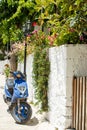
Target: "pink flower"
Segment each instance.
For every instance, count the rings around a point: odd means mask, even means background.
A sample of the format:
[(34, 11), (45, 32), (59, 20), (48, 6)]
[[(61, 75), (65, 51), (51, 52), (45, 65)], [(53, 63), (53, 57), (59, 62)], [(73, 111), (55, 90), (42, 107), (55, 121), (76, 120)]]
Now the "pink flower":
[(51, 30), (49, 27), (48, 29), (49, 33)]
[(49, 44), (52, 46), (53, 45), (53, 41), (52, 40)]
[(48, 40), (51, 40), (51, 36), (48, 36)]
[(82, 42), (84, 39), (82, 35), (79, 37)]
[(31, 33), (33, 34), (37, 34), (37, 30), (35, 30)]
[(52, 45), (53, 45), (54, 41), (55, 43), (56, 37), (59, 35), (55, 33), (56, 34), (54, 34), (50, 36), (48, 36), (49, 44)]
[(48, 43), (52, 46), (54, 42), (54, 37), (52, 36), (48, 36), (48, 40), (51, 42)]
[(29, 35), (28, 33), (27, 37), (31, 37), (30, 33)]

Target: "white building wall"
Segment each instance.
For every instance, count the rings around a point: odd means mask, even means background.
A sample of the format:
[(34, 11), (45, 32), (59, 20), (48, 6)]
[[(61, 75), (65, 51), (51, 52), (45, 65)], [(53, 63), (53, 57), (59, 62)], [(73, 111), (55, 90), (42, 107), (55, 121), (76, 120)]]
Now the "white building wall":
[(32, 74), (33, 68), (33, 55), (29, 55), (27, 58), (27, 62), (26, 67), (27, 65), (26, 70), (27, 77), (27, 81), (29, 88), (29, 101), (33, 101), (34, 99), (34, 93), (33, 80), (32, 78), (33, 74), (32, 76), (33, 72)]
[(49, 119), (52, 124), (56, 127), (62, 130), (65, 126), (66, 118), (66, 103), (67, 99), (66, 92), (66, 67), (67, 63), (66, 65), (67, 49), (63, 46), (59, 46), (61, 47), (54, 47), (49, 49), (49, 52), (50, 66), (51, 64), (50, 69), (49, 86), (48, 96), (49, 102), (49, 109), (50, 107), (49, 115)]
[(49, 85), (48, 97), (49, 101), (49, 109), (50, 107), (49, 115), (49, 119), (52, 124), (60, 130), (66, 130), (64, 129), (72, 125), (72, 84), (73, 76), (87, 76), (87, 44), (77, 44), (75, 45), (63, 45), (59, 47), (50, 48), (49, 51), (49, 57), (51, 66), (50, 70)]

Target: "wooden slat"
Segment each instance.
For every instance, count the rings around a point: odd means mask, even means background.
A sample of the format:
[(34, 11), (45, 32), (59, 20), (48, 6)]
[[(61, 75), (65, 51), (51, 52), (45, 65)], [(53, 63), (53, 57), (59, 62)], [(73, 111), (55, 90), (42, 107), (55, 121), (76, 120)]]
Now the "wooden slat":
[(86, 95), (85, 108), (85, 130), (87, 130), (87, 76), (86, 78)]
[(79, 118), (78, 122), (79, 126), (79, 130), (82, 130), (82, 96), (83, 88), (82, 90), (83, 86), (82, 77), (80, 77), (79, 92), (79, 98), (78, 96), (79, 101), (78, 99), (79, 104), (79, 108), (78, 106), (79, 112)]
[(73, 114), (72, 118), (73, 116), (72, 121), (72, 127), (74, 127), (75, 129), (76, 123), (76, 108), (77, 100), (76, 102), (77, 96), (77, 92), (76, 94), (77, 90), (77, 85), (76, 87), (77, 80), (75, 76), (73, 79), (73, 91), (72, 89), (73, 93), (73, 103), (72, 112), (73, 112), (72, 116)]
[(87, 109), (86, 111), (87, 107), (87, 77), (83, 76), (84, 77), (77, 77), (73, 78), (73, 89), (72, 87), (73, 95), (73, 102), (72, 113), (73, 111), (72, 116), (73, 116), (72, 121), (73, 119), (72, 123), (72, 127), (76, 129), (77, 130), (87, 130)]
[(79, 90), (80, 86), (80, 78), (78, 76), (77, 81), (77, 97), (76, 101), (77, 99), (76, 110), (76, 130), (79, 130), (79, 122), (78, 124), (79, 120), (79, 96), (80, 92), (79, 94), (80, 88)]
[(83, 99), (82, 104), (82, 130), (85, 130), (85, 109), (86, 111), (85, 106), (86, 94), (86, 77), (83, 77), (83, 88), (82, 101)]

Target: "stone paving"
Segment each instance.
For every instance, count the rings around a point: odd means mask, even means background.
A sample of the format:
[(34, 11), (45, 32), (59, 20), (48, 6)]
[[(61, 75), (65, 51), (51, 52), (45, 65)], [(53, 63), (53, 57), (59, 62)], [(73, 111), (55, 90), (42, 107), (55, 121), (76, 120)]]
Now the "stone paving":
[(11, 115), (7, 112), (7, 108), (8, 108), (7, 104), (4, 103), (3, 98), (3, 89), (2, 85), (5, 83), (4, 76), (0, 75), (0, 81), (1, 79), (0, 88), (0, 130), (30, 130), (28, 129), (33, 130), (55, 130), (53, 126), (47, 121), (46, 120), (42, 121), (40, 121), (36, 113), (35, 107), (34, 109), (32, 106), (33, 112), (33, 113), (30, 121), (25, 124), (26, 125), (22, 125), (15, 123), (15, 122)]

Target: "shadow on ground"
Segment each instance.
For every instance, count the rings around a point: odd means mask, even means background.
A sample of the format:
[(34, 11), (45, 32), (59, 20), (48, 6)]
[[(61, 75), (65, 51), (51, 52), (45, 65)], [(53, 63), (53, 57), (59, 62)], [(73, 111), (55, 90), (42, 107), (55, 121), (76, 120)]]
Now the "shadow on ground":
[(19, 124), (21, 125), (34, 126), (38, 124), (39, 122), (37, 118), (36, 117), (32, 117), (34, 118), (31, 118), (28, 122), (24, 124)]
[(32, 117), (34, 118), (30, 119), (30, 121), (26, 123), (26, 125), (33, 126), (37, 125), (39, 122), (37, 118), (36, 117)]

